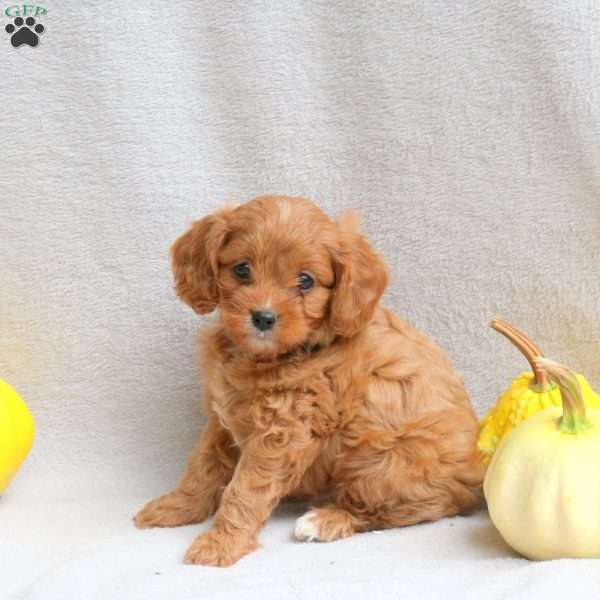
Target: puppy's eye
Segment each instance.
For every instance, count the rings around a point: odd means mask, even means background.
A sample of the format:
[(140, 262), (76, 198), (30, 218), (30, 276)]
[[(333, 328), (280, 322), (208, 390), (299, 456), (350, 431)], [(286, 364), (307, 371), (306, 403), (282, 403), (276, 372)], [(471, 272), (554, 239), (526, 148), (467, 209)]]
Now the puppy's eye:
[(298, 287), (303, 291), (307, 291), (311, 289), (314, 285), (314, 280), (309, 274), (305, 273), (300, 273), (298, 280)]
[(233, 272), (236, 278), (241, 281), (249, 281), (251, 273), (250, 266), (248, 262), (243, 262), (239, 263), (233, 267)]

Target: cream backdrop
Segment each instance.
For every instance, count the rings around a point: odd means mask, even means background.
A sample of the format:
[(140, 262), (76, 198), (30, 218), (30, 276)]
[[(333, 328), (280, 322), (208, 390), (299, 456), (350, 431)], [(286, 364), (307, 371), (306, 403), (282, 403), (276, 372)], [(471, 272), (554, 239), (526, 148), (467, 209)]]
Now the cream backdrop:
[[(463, 375), (480, 415), (526, 363), (516, 350), (487, 326), (497, 314), (524, 328), (548, 354), (577, 368), (600, 389), (600, 9), (595, 2), (343, 2), (117, 2), (42, 2), (48, 13), (36, 19), (47, 28), (38, 47), (12, 47), (3, 26), (12, 20), (3, 14), (0, 49), (3, 74), (0, 89), (2, 155), (0, 211), (0, 376), (18, 389), (34, 413), (39, 430), (34, 450), (4, 499), (5, 516), (12, 505), (91, 501), (108, 497), (127, 517), (140, 500), (173, 486), (202, 423), (192, 341), (202, 320), (174, 298), (167, 248), (189, 222), (223, 204), (271, 192), (310, 197), (332, 216), (350, 207), (361, 213), (364, 231), (387, 260), (393, 277), (384, 302), (437, 340)], [(123, 510), (120, 497), (137, 498)]]

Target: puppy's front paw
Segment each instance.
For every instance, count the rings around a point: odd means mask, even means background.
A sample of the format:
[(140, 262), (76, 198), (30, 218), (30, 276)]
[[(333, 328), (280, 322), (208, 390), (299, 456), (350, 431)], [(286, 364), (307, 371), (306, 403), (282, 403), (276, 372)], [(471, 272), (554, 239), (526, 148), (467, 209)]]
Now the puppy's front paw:
[(134, 518), (135, 525), (139, 528), (162, 527), (173, 527), (183, 525), (200, 523), (208, 517), (211, 511), (206, 500), (200, 497), (187, 495), (179, 491), (175, 491), (147, 503), (137, 514)]
[(225, 535), (212, 531), (208, 531), (197, 538), (191, 546), (186, 554), (184, 561), (187, 564), (203, 565), (224, 567), (229, 566), (235, 563), (241, 558), (258, 547), (256, 543), (243, 538), (238, 538), (231, 536)]

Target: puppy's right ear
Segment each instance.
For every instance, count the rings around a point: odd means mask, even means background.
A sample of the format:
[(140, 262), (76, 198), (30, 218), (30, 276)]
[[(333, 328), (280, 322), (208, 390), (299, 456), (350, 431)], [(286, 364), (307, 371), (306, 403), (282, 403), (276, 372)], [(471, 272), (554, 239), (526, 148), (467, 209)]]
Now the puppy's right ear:
[(175, 281), (175, 290), (180, 299), (198, 313), (203, 314), (209, 313), (217, 306), (219, 299), (217, 284), (218, 266), (218, 252), (224, 243), (228, 232), (228, 218), (231, 212), (227, 209), (215, 213), (193, 223), (189, 230), (176, 240), (171, 249), (172, 268)]

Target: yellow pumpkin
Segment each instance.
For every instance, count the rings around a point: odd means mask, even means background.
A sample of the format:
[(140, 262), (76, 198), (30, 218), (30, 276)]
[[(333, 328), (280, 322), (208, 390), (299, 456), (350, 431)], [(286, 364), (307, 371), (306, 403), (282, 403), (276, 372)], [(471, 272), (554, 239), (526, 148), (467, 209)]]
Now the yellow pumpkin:
[(484, 492), (491, 520), (507, 543), (518, 552), (529, 558), (539, 560), (584, 557), (600, 557), (600, 410), (586, 409), (578, 380), (573, 372), (563, 366), (543, 358), (535, 358), (536, 368), (544, 369), (561, 389), (562, 409), (554, 407), (538, 413), (524, 421), (503, 439), (495, 452), (484, 479)]
[[(506, 337), (520, 350), (532, 367), (532, 372), (521, 373), (499, 397), (496, 403), (481, 421), (478, 447), (482, 454), (485, 463), (489, 462), (497, 446), (505, 436), (524, 420), (539, 412), (548, 408), (561, 406), (561, 389), (550, 381), (545, 372), (536, 366), (536, 357), (542, 357), (541, 351), (523, 332), (503, 320), (493, 320), (490, 326)], [(575, 374), (587, 406), (600, 409), (600, 396), (591, 387), (582, 375)]]
[(15, 474), (31, 448), (35, 432), (34, 422), (31, 414), (23, 401), (12, 387), (0, 379), (0, 494), (5, 490)]

